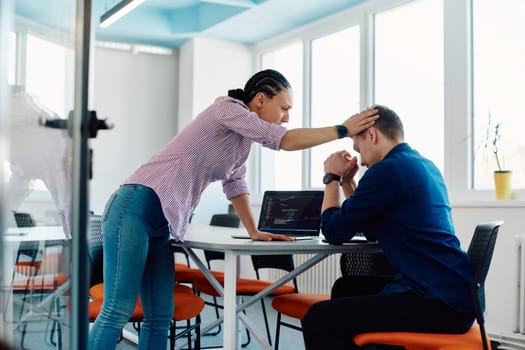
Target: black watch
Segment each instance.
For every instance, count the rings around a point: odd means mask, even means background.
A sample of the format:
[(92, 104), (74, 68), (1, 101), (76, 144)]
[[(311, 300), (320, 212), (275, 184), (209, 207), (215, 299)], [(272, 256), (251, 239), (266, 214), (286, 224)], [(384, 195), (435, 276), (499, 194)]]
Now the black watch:
[(341, 176), (337, 175), (333, 173), (328, 172), (324, 175), (323, 180), (323, 184), (327, 185), (333, 181), (338, 181), (340, 184), (341, 182)]
[(334, 126), (336, 127), (338, 135), (339, 140), (340, 139), (348, 136), (348, 129), (343, 125), (338, 125)]

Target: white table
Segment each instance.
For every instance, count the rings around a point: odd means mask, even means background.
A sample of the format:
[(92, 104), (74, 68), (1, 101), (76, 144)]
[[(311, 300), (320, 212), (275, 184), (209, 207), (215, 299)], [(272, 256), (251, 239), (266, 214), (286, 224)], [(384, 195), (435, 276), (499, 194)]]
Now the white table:
[(58, 241), (56, 242), (64, 241), (66, 238), (62, 226), (35, 226), (33, 227), (8, 227), (3, 234), (3, 239), (5, 243), (9, 243), (18, 244), (22, 242)]
[[(264, 349), (271, 350), (271, 347), (245, 314), (240, 312), (269, 294), (275, 289), (307, 270), (330, 255), (355, 250), (379, 250), (378, 246), (373, 243), (352, 243), (338, 246), (325, 243), (319, 238), (312, 240), (295, 241), (291, 242), (276, 241), (266, 242), (232, 238), (231, 234), (246, 234), (245, 229), (229, 228), (205, 225), (190, 224), (184, 238), (184, 242), (173, 242), (174, 245), (183, 247), (192, 259), (205, 274), (213, 285), (224, 299), (224, 312), (223, 319), (217, 320), (202, 328), (202, 334), (224, 321), (223, 349), (239, 349), (238, 332), (238, 317), (245, 325), (259, 342)], [(315, 254), (314, 256), (278, 280), (261, 292), (237, 306), (236, 282), (238, 267), (238, 257), (242, 255), (279, 255), (281, 254)], [(195, 253), (192, 249), (202, 249), (221, 252), (225, 253), (224, 289), (221, 285), (209, 271), (206, 266)]]

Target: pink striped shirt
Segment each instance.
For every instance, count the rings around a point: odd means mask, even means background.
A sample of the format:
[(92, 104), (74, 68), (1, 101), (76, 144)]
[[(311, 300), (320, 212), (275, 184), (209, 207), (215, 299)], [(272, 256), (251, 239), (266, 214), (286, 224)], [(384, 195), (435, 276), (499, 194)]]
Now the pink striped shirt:
[(286, 132), (285, 127), (263, 121), (256, 113), (250, 112), (247, 106), (240, 101), (229, 97), (218, 97), (215, 102), (201, 113), (154, 156), (125, 181), (125, 184), (141, 184), (152, 188), (157, 194), (174, 238), (179, 239), (183, 238), (191, 214), (197, 206), (202, 193), (211, 182), (221, 180), (227, 199), (250, 192), (245, 179), (246, 171), (246, 163), (253, 141), (271, 149), (279, 150), (281, 140)]

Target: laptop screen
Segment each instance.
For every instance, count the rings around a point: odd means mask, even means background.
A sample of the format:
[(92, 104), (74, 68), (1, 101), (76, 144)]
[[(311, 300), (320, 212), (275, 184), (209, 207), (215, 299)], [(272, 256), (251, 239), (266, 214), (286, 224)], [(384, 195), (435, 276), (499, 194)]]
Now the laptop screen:
[(324, 191), (265, 191), (260, 213), (258, 229), (265, 232), (278, 233), (296, 235), (319, 235), (320, 229), (320, 220), (322, 203)]

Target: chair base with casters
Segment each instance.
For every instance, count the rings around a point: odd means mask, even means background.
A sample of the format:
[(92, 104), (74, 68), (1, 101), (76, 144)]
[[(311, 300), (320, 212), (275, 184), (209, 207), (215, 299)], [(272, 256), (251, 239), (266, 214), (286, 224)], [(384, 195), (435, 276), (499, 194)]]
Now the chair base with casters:
[(476, 321), (470, 329), (464, 334), (452, 334), (409, 332), (372, 332), (355, 335), (352, 340), (359, 346), (371, 344), (395, 345), (401, 346), (407, 350), (450, 350), (454, 349), (469, 350), (480, 349), (491, 350), (491, 342), (485, 331), (484, 324), (485, 301), (484, 294), (484, 284), (491, 262), (499, 229), (503, 222), (498, 220), (477, 225), (467, 253), (471, 260), (475, 272), (471, 287), (472, 298), (476, 315)]
[[(302, 331), (302, 321), (308, 310), (316, 303), (330, 299), (330, 294), (316, 294), (294, 293), (292, 294), (288, 294), (277, 296), (272, 300), (272, 306), (278, 313), (277, 317), (275, 341), (275, 350), (279, 350), (280, 327), (283, 326), (300, 331)], [(296, 325), (282, 320), (282, 315), (292, 318), (297, 319), (301, 321), (301, 326)]]

